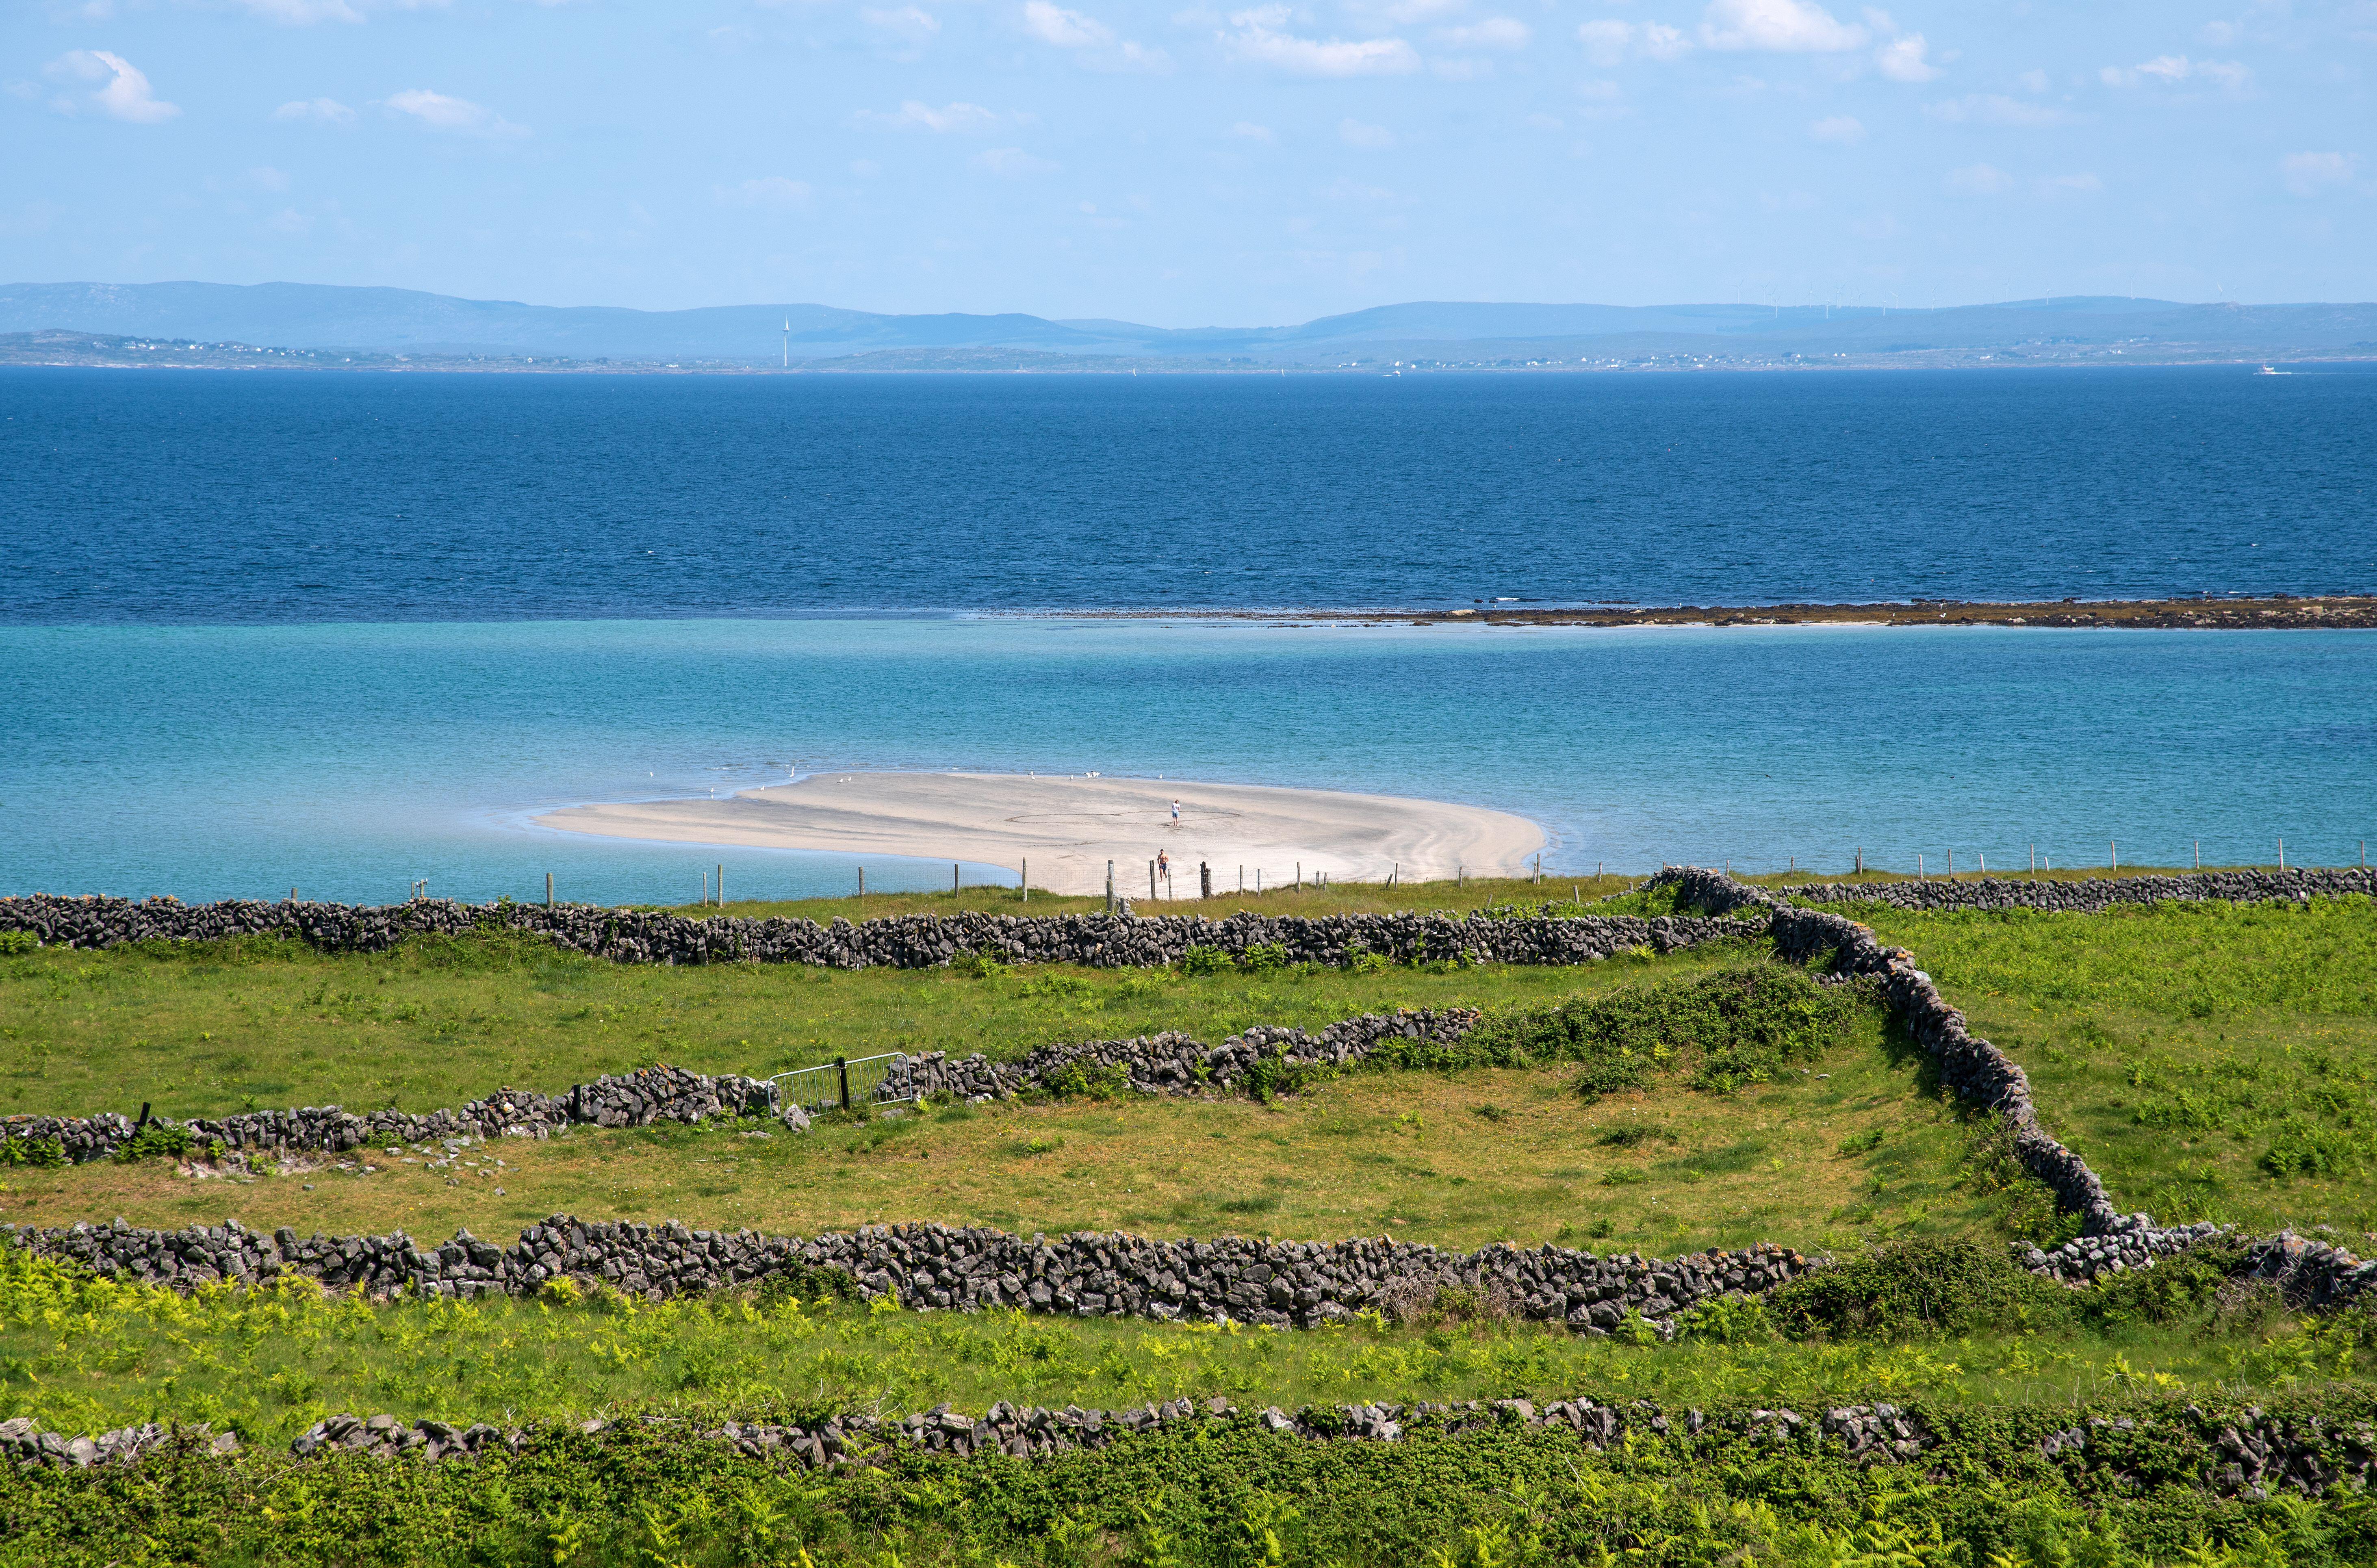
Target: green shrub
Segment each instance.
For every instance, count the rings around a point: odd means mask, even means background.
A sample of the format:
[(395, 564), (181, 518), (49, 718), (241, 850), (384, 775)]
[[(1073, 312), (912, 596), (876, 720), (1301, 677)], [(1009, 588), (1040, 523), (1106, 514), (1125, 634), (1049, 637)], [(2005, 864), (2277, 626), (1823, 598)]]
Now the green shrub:
[(0, 956), (15, 955), (30, 952), (41, 945), (39, 939), (33, 932), (22, 930), (0, 931)]
[(1410, 1067), (1525, 1066), (1565, 1061), (1583, 1064), (1575, 1087), (1588, 1096), (1646, 1086), (1654, 1073), (1686, 1070), (1691, 1087), (1718, 1094), (1778, 1077), (1789, 1065), (1816, 1058), (1860, 1020), (1879, 1016), (1878, 1001), (1864, 986), (1822, 986), (1795, 966), (1758, 962), (1682, 978), (1493, 1012), (1459, 1042), (1391, 1041), (1380, 1054), (1394, 1065)]
[(2153, 1266), (2104, 1275), (2090, 1288), (2074, 1293), (2071, 1300), (2084, 1320), (2098, 1326), (2118, 1327), (2139, 1323), (2165, 1325), (2184, 1322), (2209, 1309), (2231, 1278), (2242, 1268), (2247, 1247), (2235, 1238), (2222, 1237), (2156, 1261)]
[(1188, 976), (1206, 976), (1232, 971), (1234, 966), (1231, 955), (1224, 948), (1203, 945), (1193, 945), (1187, 949), (1179, 962), (1180, 972)]
[(62, 1167), (68, 1163), (62, 1143), (54, 1138), (0, 1136), (0, 1164), (42, 1167)]
[(952, 973), (976, 979), (997, 978), (1009, 973), (1010, 966), (990, 954), (969, 951), (950, 958), (948, 966)]
[(2021, 1269), (2003, 1249), (1963, 1239), (1913, 1239), (1887, 1244), (1794, 1281), (1774, 1293), (1767, 1308), (1774, 1321), (1793, 1335), (1822, 1334), (1836, 1337), (1893, 1339), (1917, 1335), (1960, 1335), (1989, 1330), (2020, 1330), (2069, 1324), (2074, 1309), (2065, 1287)]
[(1251, 943), (1237, 956), (1236, 964), (1241, 971), (1260, 975), (1269, 974), (1288, 967), (1290, 955), (1283, 943)]
[(156, 1156), (177, 1158), (187, 1156), (199, 1147), (198, 1143), (185, 1127), (152, 1121), (138, 1127), (131, 1139), (118, 1148), (115, 1158), (127, 1163)]
[(1104, 1101), (1126, 1097), (1131, 1093), (1128, 1068), (1118, 1062), (1092, 1069), (1078, 1059), (1043, 1077), (1043, 1085), (1058, 1098), (1082, 1098)]

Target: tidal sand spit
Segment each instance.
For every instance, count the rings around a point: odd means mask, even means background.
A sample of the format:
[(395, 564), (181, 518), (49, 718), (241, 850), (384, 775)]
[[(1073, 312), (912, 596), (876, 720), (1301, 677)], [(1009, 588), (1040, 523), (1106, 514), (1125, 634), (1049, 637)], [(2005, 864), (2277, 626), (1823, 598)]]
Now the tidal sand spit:
[(1448, 803), (1316, 790), (1144, 779), (955, 773), (854, 772), (817, 775), (723, 798), (584, 805), (542, 815), (538, 825), (573, 832), (635, 839), (933, 858), (1016, 867), (1028, 858), (1033, 886), (1062, 893), (1093, 894), (1102, 891), (1108, 859), (1127, 897), (1145, 895), (1146, 863), (1164, 852), (1172, 863), (1172, 887), (1181, 898), (1196, 897), (1199, 863), (1212, 866), (1215, 891), (1234, 890), (1242, 865), (1250, 888), (1259, 868), (1267, 887), (1301, 873), (1362, 880), (1382, 880), (1398, 866), (1407, 879), (1513, 874), (1546, 840), (1536, 824), (1507, 813)]

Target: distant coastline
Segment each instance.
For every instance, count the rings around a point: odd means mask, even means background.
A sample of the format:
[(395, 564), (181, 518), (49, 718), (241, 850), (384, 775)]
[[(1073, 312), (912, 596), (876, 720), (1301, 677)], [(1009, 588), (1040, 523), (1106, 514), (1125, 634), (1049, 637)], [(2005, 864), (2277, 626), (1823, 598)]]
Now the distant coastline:
[(1995, 602), (1930, 600), (1852, 604), (1788, 604), (1735, 606), (1529, 606), (1523, 603), (1480, 601), (1467, 608), (1126, 610), (1045, 612), (1048, 619), (1188, 619), (1253, 622), (1544, 627), (1849, 625), (2227, 629), (2377, 629), (2377, 596), (2271, 594), (2142, 600)]
[(1450, 372), (1583, 375), (1902, 370), (2285, 365), (2294, 369), (2377, 364), (2377, 344), (2320, 350), (2313, 355), (2212, 344), (2046, 343), (2012, 348), (1931, 348), (1815, 355), (1782, 352), (1674, 350), (1575, 359), (1485, 350), (1475, 344), (1398, 345), (1390, 352), (1332, 353), (1326, 360), (1063, 353), (1001, 347), (904, 347), (777, 364), (762, 360), (685, 357), (674, 359), (454, 353), (266, 346), (244, 342), (45, 330), (0, 334), (0, 367), (259, 370), (337, 372), (768, 377), (868, 374), (1199, 376), (1396, 376)]

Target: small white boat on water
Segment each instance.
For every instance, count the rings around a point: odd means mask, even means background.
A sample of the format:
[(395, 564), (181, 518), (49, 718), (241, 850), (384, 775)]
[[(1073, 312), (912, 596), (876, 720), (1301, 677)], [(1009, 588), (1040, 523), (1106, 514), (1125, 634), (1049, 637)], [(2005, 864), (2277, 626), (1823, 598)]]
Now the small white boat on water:
[(2290, 371), (2279, 370), (2268, 364), (2264, 364), (2255, 374), (2262, 376), (2281, 376), (2294, 374)]

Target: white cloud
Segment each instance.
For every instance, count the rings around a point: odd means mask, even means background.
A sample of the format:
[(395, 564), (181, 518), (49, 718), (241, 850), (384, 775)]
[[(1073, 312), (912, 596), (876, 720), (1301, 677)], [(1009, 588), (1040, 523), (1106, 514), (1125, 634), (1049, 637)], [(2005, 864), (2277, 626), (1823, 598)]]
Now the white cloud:
[(860, 9), (859, 16), (868, 25), (919, 44), (928, 42), (940, 32), (941, 25), (936, 18), (915, 6), (909, 5), (891, 9), (866, 6)]
[(2099, 73), (2100, 78), (2108, 87), (2131, 87), (2147, 83), (2173, 86), (2192, 82), (2203, 83), (2230, 93), (2242, 93), (2250, 88), (2253, 78), (2251, 68), (2238, 62), (2197, 61), (2183, 55), (2164, 54), (2132, 67), (2105, 66)]
[(856, 177), (869, 179), (878, 176), (882, 173), (880, 164), (872, 160), (861, 159), (854, 161), (849, 166), (850, 172)]
[(1532, 41), (1532, 30), (1524, 22), (1510, 18), (1490, 18), (1475, 23), (1438, 29), (1432, 35), (1437, 42), (1451, 47), (1468, 49), (1496, 49), (1512, 51), (1524, 49)]
[(806, 183), (781, 176), (769, 176), (746, 180), (735, 186), (716, 187), (716, 197), (723, 203), (758, 208), (786, 208), (805, 204), (812, 194), (812, 188)]
[(311, 100), (284, 102), (274, 111), (272, 117), (277, 120), (307, 121), (336, 125), (350, 125), (355, 118), (355, 111), (334, 99), (321, 97)]
[(1926, 116), (1948, 124), (1972, 123), (2032, 128), (2068, 124), (2073, 116), (2064, 111), (2001, 95), (1970, 95), (1925, 106)]
[(2039, 195), (2050, 197), (2094, 194), (2103, 190), (2103, 183), (2099, 177), (2089, 172), (2070, 174), (2044, 177), (2036, 183)]
[[(174, 104), (156, 99), (147, 75), (113, 52), (76, 50), (61, 56), (44, 67), (44, 74), (56, 81), (102, 83), (88, 94), (88, 101), (111, 117), (135, 124), (156, 124), (178, 115), (182, 111)], [(62, 96), (52, 102), (70, 113), (79, 105), (74, 99)]]
[(1112, 42), (1114, 36), (1110, 29), (1085, 15), (1058, 6), (1046, 0), (1030, 0), (1024, 8), (1025, 29), (1043, 41), (1061, 48), (1079, 49), (1101, 47)]
[(1329, 77), (1404, 74), (1416, 70), (1421, 63), (1416, 53), (1406, 41), (1392, 37), (1354, 41), (1308, 39), (1282, 30), (1291, 16), (1287, 5), (1273, 4), (1232, 13), (1227, 20), (1237, 31), (1217, 35), (1227, 49), (1242, 59), (1304, 75)]
[(1018, 178), (1054, 171), (1059, 166), (1054, 162), (1033, 156), (1019, 148), (1009, 147), (986, 150), (970, 160), (976, 166), (1001, 177)]
[(1338, 128), (1340, 139), (1346, 146), (1365, 150), (1381, 151), (1392, 150), (1398, 143), (1398, 138), (1385, 126), (1368, 124), (1348, 117), (1341, 120)]
[(1494, 63), (1489, 59), (1479, 57), (1439, 57), (1429, 60), (1430, 73), (1443, 80), (1466, 81), (1488, 78), (1495, 74)]
[(394, 94), (387, 102), (388, 107), (413, 117), (434, 129), (496, 138), (521, 138), (530, 134), (526, 128), (508, 122), (492, 111), (475, 102), (417, 88)]
[(893, 129), (921, 129), (942, 134), (985, 135), (1001, 124), (1001, 116), (976, 103), (955, 102), (937, 110), (919, 101), (904, 101), (896, 113), (888, 114), (873, 111), (860, 111), (854, 118), (860, 126)]
[(1865, 126), (1854, 116), (1837, 115), (1816, 120), (1810, 127), (1810, 134), (1814, 140), (1843, 146), (1856, 145), (1865, 139), (1868, 133)]
[(2353, 155), (2332, 151), (2324, 152), (2299, 152), (2287, 155), (2279, 162), (2286, 188), (2296, 196), (2308, 197), (2319, 196), (2341, 187), (2349, 187), (2354, 182), (2359, 159)]
[(1023, 11), (1026, 30), (1050, 45), (1077, 52), (1090, 65), (1110, 68), (1167, 70), (1171, 59), (1162, 49), (1151, 49), (1128, 40), (1117, 42), (1112, 30), (1093, 18), (1043, 0), (1028, 0)]
[(320, 21), (362, 22), (364, 17), (344, 0), (238, 0), (244, 8), (259, 17), (288, 25), (308, 25)]
[(1693, 45), (1677, 28), (1656, 23), (1635, 24), (1607, 18), (1585, 22), (1579, 27), (1577, 35), (1594, 63), (1604, 67), (1618, 66), (1630, 53), (1655, 60), (1671, 61), (1689, 52)]
[(276, 192), (285, 192), (290, 186), (289, 177), (284, 172), (270, 166), (256, 166), (247, 171), (247, 179), (261, 189)]
[(1702, 42), (1712, 49), (1764, 51), (1785, 53), (1833, 53), (1860, 48), (1869, 38), (1865, 28), (1839, 22), (1822, 7), (1802, 0), (1713, 0), (1700, 31)]
[(1885, 43), (1876, 52), (1875, 62), (1883, 76), (1894, 81), (1918, 83), (1934, 80), (1942, 73), (1928, 62), (1926, 39), (1918, 32), (1897, 37)]
[(1232, 136), (1270, 144), (1276, 141), (1275, 134), (1270, 127), (1246, 121), (1238, 121), (1230, 128)]
[(2047, 72), (2036, 68), (2021, 73), (2017, 79), (2025, 90), (2035, 94), (2042, 94), (2047, 91), (2049, 82)]
[(2010, 189), (2013, 183), (2012, 176), (1987, 163), (1977, 163), (1952, 171), (1946, 178), (1951, 189), (1971, 195), (1992, 195)]
[(1470, 0), (1344, 0), (1344, 10), (1382, 29), (1428, 22), (1450, 17), (1467, 9)]

